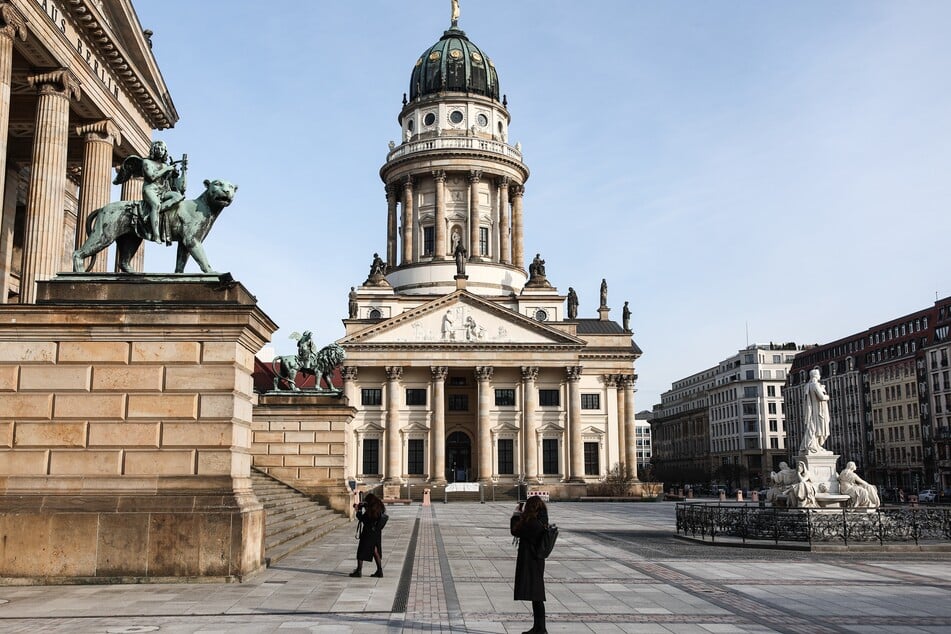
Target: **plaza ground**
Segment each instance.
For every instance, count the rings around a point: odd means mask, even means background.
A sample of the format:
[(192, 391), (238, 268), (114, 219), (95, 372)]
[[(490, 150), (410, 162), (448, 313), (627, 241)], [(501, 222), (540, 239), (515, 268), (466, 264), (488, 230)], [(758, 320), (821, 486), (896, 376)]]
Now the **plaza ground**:
[[(356, 545), (352, 523), (241, 584), (169, 584), (0, 587), (0, 631), (83, 633), (328, 633), (467, 632), (485, 634), (517, 633), (531, 628), (531, 606), (511, 599), (516, 549), (507, 528), (513, 503), (437, 503), (432, 506), (391, 506), (384, 538), (384, 578), (350, 578)], [(867, 553), (833, 554), (698, 545), (674, 536), (674, 503), (607, 504), (552, 503), (549, 511), (562, 533), (546, 568), (548, 631), (569, 633), (852, 632), (951, 632), (951, 556), (947, 553)]]

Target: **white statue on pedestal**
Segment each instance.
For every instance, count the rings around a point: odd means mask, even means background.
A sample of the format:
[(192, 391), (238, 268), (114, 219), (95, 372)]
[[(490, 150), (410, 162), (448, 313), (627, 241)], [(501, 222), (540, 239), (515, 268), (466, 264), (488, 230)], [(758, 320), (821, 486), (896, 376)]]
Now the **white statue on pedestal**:
[(860, 508), (878, 508), (881, 504), (877, 489), (872, 485), (865, 481), (855, 473), (856, 465), (853, 461), (849, 461), (846, 466), (838, 475), (838, 480), (840, 488), (840, 493), (850, 496), (849, 506)]
[(788, 508), (814, 508), (818, 506), (816, 499), (816, 487), (813, 482), (812, 475), (809, 471), (805, 463), (800, 461), (797, 465), (795, 483), (787, 489), (786, 498)]
[(812, 369), (810, 373), (810, 380), (807, 385), (804, 400), (804, 408), (805, 426), (800, 450), (802, 454), (830, 453), (822, 447), (829, 435), (829, 396), (824, 386), (819, 382), (820, 374), (819, 369)]

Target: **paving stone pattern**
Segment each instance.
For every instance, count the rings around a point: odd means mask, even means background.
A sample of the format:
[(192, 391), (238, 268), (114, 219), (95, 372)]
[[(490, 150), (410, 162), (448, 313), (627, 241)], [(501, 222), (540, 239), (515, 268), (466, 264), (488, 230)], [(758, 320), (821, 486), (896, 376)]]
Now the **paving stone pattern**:
[[(353, 523), (332, 532), (243, 584), (163, 584), (111, 586), (0, 586), (0, 632), (123, 633), (329, 633), (470, 632), (484, 634), (513, 634), (531, 628), (531, 605), (512, 600), (515, 550), (508, 528), (512, 502), (392, 506), (384, 538), (384, 578), (350, 578), (356, 546)], [(680, 540), (674, 533), (674, 504), (621, 504), (553, 503), (549, 508), (562, 533), (546, 568), (548, 631), (554, 633), (766, 633), (951, 633), (951, 556), (947, 553), (829, 553), (703, 545)], [(373, 571), (372, 562), (363, 568), (367, 575)]]

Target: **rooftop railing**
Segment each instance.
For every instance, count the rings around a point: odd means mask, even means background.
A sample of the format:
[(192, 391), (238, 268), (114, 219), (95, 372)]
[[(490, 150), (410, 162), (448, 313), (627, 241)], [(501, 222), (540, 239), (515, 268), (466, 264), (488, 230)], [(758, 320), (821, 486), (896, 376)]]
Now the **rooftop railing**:
[(495, 153), (522, 162), (522, 152), (518, 149), (502, 142), (476, 137), (457, 137), (446, 136), (407, 142), (396, 147), (387, 154), (387, 163), (412, 154), (430, 151), (448, 149), (457, 149)]

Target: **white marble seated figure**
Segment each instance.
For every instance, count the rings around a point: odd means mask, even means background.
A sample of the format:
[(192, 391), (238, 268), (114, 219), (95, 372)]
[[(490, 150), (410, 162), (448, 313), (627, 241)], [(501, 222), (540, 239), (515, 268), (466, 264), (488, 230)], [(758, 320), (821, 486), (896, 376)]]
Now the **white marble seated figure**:
[(854, 462), (850, 461), (838, 475), (838, 480), (841, 493), (849, 496), (848, 506), (858, 508), (878, 508), (881, 504), (879, 496), (876, 487), (866, 482), (855, 472), (856, 466)]

